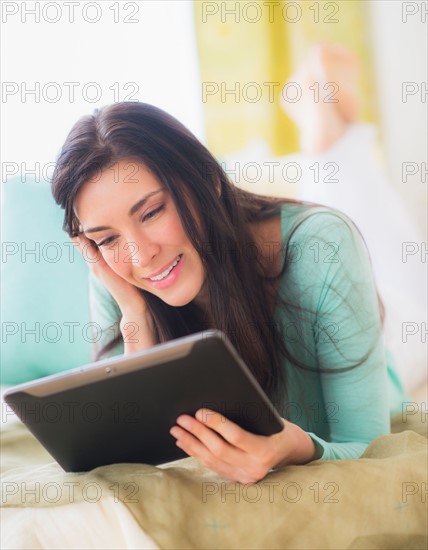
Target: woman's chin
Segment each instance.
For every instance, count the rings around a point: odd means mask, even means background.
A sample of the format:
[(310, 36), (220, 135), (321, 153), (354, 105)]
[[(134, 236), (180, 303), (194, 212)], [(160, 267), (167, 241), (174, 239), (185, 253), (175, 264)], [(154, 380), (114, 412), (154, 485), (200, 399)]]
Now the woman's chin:
[(177, 293), (174, 295), (167, 295), (157, 294), (159, 298), (163, 300), (167, 304), (173, 307), (183, 307), (187, 305), (195, 299), (198, 293), (185, 292), (187, 293)]

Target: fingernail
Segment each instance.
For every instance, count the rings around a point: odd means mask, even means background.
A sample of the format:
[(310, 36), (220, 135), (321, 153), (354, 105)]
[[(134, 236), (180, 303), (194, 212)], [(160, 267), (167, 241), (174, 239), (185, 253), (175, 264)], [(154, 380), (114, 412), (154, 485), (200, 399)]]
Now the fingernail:
[(185, 417), (184, 418), (180, 417), (177, 420), (177, 424), (178, 424), (186, 429), (190, 429), (190, 428), (192, 424), (191, 420)]
[(199, 409), (195, 415), (198, 420), (204, 423), (208, 423), (216, 414), (217, 413), (209, 409)]
[(200, 409), (196, 412), (195, 416), (198, 420), (202, 422), (206, 421), (206, 415), (204, 415), (204, 409)]
[(178, 429), (176, 427), (172, 427), (174, 428), (171, 428), (169, 432), (173, 437), (177, 438), (179, 433)]

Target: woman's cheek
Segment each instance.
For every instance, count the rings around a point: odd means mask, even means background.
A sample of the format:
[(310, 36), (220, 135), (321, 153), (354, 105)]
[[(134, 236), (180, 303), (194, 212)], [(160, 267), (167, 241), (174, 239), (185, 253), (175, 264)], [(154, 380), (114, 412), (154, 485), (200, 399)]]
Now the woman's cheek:
[(115, 273), (120, 274), (124, 273), (127, 264), (124, 261), (124, 253), (120, 254), (116, 247), (113, 249), (109, 249), (102, 251), (103, 257), (107, 264)]

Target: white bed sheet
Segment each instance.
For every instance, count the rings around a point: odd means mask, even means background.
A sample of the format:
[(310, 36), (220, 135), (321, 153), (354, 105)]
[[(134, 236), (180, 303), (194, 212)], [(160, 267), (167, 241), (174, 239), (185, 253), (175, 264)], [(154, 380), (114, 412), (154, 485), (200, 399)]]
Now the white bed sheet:
[(96, 549), (126, 549), (159, 550), (159, 546), (142, 529), (124, 504), (115, 501), (113, 496), (105, 496), (96, 503), (86, 502), (73, 503), (57, 507), (35, 508), (28, 507), (20, 508), (1, 508), (1, 548), (5, 550), (19, 549), (26, 550), (53, 549), (57, 550)]

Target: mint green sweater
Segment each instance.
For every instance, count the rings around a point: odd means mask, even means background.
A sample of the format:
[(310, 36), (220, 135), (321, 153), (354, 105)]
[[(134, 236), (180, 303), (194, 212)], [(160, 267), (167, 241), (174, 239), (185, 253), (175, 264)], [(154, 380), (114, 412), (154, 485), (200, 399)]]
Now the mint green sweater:
[[(399, 411), (403, 400), (409, 399), (404, 393), (392, 358), (384, 344), (375, 285), (368, 252), (357, 228), (345, 214), (327, 207), (287, 204), (282, 207), (282, 255), (284, 259), (288, 241), (288, 266), (281, 280), (279, 292), (287, 307), (278, 302), (275, 314), (275, 321), (282, 334), (289, 352), (310, 369), (297, 368), (284, 359), (283, 363), (285, 387), (282, 401), (274, 404), (282, 416), (307, 431), (319, 449), (322, 459), (347, 459), (358, 458), (373, 439), (390, 431), (390, 415)], [(90, 298), (91, 320), (99, 325), (101, 337), (97, 345), (102, 346), (117, 333), (121, 312), (111, 296), (96, 278), (90, 274)], [(123, 354), (123, 344), (117, 346), (109, 355)], [(264, 243), (272, 250), (280, 243)], [(356, 364), (356, 368), (346, 368)]]

